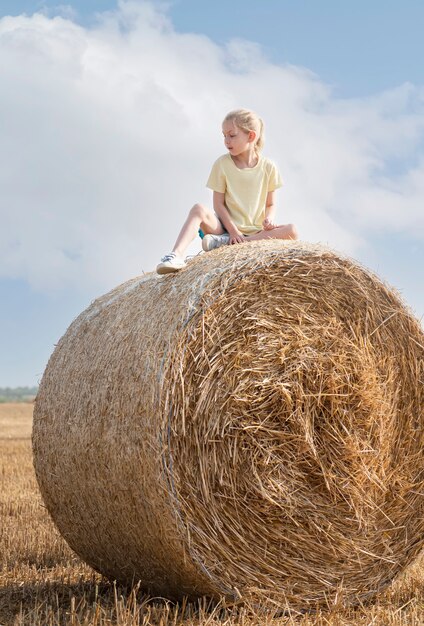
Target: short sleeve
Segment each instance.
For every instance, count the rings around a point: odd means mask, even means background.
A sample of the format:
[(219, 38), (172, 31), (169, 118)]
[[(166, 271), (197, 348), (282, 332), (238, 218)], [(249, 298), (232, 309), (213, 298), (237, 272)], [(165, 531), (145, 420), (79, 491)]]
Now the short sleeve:
[(218, 159), (213, 166), (207, 182), (206, 186), (216, 192), (225, 193), (226, 189), (226, 180), (221, 161), (222, 160)]
[(273, 191), (283, 186), (283, 182), (280, 173), (278, 169), (274, 163), (271, 160), (269, 163), (268, 187), (268, 192)]

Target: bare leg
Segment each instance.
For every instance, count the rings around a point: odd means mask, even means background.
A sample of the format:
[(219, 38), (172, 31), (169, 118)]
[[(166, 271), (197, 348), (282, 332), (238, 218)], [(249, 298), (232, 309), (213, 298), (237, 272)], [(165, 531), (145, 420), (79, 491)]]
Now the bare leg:
[(298, 234), (296, 229), (293, 224), (288, 224), (279, 226), (271, 230), (263, 230), (256, 233), (252, 235), (245, 236), (245, 241), (251, 241), (271, 238), (276, 239), (294, 240), (298, 239)]
[(188, 216), (177, 238), (173, 250), (177, 255), (182, 257), (186, 249), (195, 238), (197, 236), (199, 228), (201, 228), (205, 234), (221, 234), (224, 232), (221, 223), (214, 213), (209, 209), (200, 204), (195, 204), (190, 211)]

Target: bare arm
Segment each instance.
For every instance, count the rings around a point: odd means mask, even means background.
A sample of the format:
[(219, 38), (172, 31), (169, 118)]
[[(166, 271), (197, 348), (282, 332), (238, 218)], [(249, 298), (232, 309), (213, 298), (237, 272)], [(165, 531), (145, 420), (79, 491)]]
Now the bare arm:
[(213, 191), (213, 202), (214, 210), (217, 215), (223, 224), (230, 236), (230, 244), (239, 243), (243, 243), (244, 239), (242, 234), (237, 228), (232, 221), (227, 208), (225, 205), (225, 193)]
[(263, 224), (264, 230), (271, 230), (277, 227), (274, 221), (275, 211), (274, 191), (270, 191), (267, 195), (265, 211), (265, 219), (263, 220)]

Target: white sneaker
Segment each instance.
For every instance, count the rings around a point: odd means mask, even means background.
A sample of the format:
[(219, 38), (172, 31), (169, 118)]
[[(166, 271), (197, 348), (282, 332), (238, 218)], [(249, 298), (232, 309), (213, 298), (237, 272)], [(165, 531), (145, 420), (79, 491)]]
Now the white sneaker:
[(204, 236), (202, 240), (202, 247), (204, 251), (209, 251), (213, 249), (222, 247), (220, 246), (229, 244), (230, 238), (229, 233), (225, 233), (221, 235), (217, 235), (209, 234)]
[(173, 252), (171, 252), (163, 257), (158, 265), (157, 264), (156, 270), (158, 274), (166, 274), (176, 272), (185, 267), (186, 263), (182, 257), (180, 257)]

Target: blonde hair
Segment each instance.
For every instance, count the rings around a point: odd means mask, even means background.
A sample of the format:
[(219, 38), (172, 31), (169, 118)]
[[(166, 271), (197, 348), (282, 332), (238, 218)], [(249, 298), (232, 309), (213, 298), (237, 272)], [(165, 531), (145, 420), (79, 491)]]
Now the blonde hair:
[(238, 109), (230, 112), (224, 117), (224, 122), (231, 121), (240, 129), (246, 132), (254, 131), (256, 134), (256, 140), (254, 146), (255, 151), (258, 153), (263, 149), (264, 143), (264, 125), (262, 119), (253, 111), (246, 109)]

